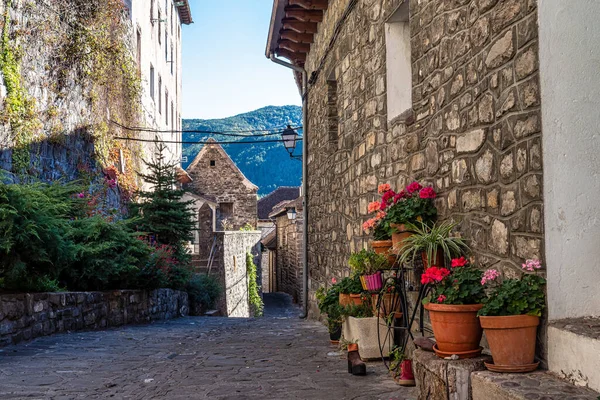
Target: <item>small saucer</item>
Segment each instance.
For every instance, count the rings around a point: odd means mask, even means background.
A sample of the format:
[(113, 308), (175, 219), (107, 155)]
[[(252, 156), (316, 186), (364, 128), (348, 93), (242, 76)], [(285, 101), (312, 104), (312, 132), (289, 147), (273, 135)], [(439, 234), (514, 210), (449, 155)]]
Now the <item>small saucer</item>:
[(497, 365), (492, 363), (484, 362), (487, 369), (493, 372), (506, 373), (523, 373), (535, 371), (538, 367), (540, 363), (539, 362), (531, 364), (519, 365), (514, 366), (508, 365)]
[(433, 347), (433, 349), (436, 355), (441, 358), (445, 358), (450, 357), (453, 355), (455, 355), (459, 357), (459, 359), (465, 359), (478, 357), (481, 353), (483, 349), (482, 347), (477, 348), (479, 349), (462, 352), (444, 352), (439, 350), (438, 347), (437, 342)]

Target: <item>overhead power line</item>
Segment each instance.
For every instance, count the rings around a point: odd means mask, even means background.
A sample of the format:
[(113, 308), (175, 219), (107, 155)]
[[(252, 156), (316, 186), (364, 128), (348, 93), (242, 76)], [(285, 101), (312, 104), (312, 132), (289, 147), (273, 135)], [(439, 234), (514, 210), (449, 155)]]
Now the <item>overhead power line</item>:
[[(144, 139), (125, 137), (115, 137), (115, 139), (122, 140), (134, 141), (143, 142), (159, 143), (180, 144), (244, 144), (248, 145), (252, 144), (273, 143), (284, 143), (284, 140), (280, 139), (268, 139), (264, 140), (244, 141), (180, 141), (174, 141), (160, 140)], [(295, 141), (301, 141), (303, 137), (299, 136)]]
[[(125, 130), (137, 132), (160, 133), (190, 133), (211, 134), (236, 137), (259, 137), (279, 135), (285, 131), (288, 127), (265, 129), (246, 130), (232, 131), (219, 131), (197, 130), (161, 130), (143, 127), (131, 127), (125, 126), (115, 121), (111, 120), (111, 123)], [(243, 134), (246, 133), (253, 133), (256, 132), (270, 132), (266, 133), (253, 135)], [(302, 129), (302, 126), (292, 127), (295, 130)]]

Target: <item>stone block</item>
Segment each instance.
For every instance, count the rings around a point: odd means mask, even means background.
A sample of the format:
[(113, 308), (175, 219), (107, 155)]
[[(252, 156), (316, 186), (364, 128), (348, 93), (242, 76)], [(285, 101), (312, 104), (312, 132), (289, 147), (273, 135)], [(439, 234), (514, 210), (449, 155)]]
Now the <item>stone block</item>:
[(582, 399), (597, 400), (600, 394), (588, 388), (578, 387), (570, 384), (548, 373), (540, 371), (526, 374), (501, 374), (488, 371), (478, 371), (471, 374), (473, 400), (529, 400), (533, 399), (548, 400), (577, 400)]
[(471, 373), (474, 371), (480, 371), (485, 369), (484, 362), (492, 360), (489, 356), (484, 356), (472, 359), (462, 360), (445, 360), (438, 357), (433, 353), (420, 350), (416, 350), (413, 354), (413, 367), (417, 386), (418, 400), (471, 400)]

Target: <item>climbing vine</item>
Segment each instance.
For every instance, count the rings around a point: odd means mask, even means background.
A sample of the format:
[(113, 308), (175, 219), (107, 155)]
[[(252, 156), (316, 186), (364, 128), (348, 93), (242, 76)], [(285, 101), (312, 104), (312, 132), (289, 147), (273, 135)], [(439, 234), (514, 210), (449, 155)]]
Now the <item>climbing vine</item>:
[(6, 95), (3, 112), (1, 117), (3, 122), (9, 124), (11, 128), (14, 142), (14, 146), (12, 154), (13, 166), (13, 171), (20, 173), (26, 172), (30, 162), (30, 146), (36, 131), (40, 129), (41, 123), (36, 115), (35, 102), (28, 94), (23, 86), (20, 66), (21, 50), (17, 43), (17, 38), (11, 38), (10, 31), (11, 24), (10, 11), (12, 7), (12, 0), (6, 0), (3, 22), (0, 59), (2, 72), (6, 89)]
[(263, 314), (264, 305), (259, 293), (259, 287), (257, 283), (257, 267), (253, 261), (253, 257), (251, 253), (247, 253), (246, 257), (246, 261), (248, 280), (248, 284), (249, 300), (251, 311), (254, 316), (262, 316)]

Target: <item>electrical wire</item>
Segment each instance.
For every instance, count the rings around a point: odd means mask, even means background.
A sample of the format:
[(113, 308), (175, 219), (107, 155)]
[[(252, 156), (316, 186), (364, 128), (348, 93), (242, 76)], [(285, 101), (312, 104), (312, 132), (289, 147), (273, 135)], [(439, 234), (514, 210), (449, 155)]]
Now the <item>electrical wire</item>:
[[(197, 130), (160, 130), (143, 127), (131, 127), (125, 126), (113, 120), (110, 120), (111, 123), (125, 130), (138, 132), (161, 133), (192, 133), (211, 134), (236, 137), (259, 137), (279, 135), (287, 130), (287, 126), (284, 128), (258, 129), (250, 130), (228, 131), (219, 131)], [(256, 132), (270, 132), (266, 133), (253, 135), (243, 134), (246, 133), (253, 133)], [(302, 126), (292, 127), (293, 130), (302, 129)]]
[[(125, 137), (115, 137), (114, 139), (120, 140), (124, 140), (142, 142), (158, 143), (181, 144), (248, 144), (277, 143), (284, 143), (285, 141), (281, 139), (272, 139), (249, 141), (186, 141), (173, 141), (161, 140), (145, 139)], [(297, 141), (301, 141), (302, 137), (301, 136), (295, 139)]]

